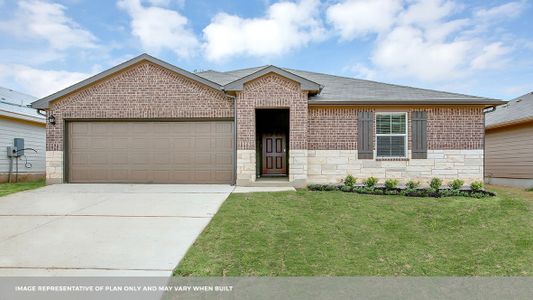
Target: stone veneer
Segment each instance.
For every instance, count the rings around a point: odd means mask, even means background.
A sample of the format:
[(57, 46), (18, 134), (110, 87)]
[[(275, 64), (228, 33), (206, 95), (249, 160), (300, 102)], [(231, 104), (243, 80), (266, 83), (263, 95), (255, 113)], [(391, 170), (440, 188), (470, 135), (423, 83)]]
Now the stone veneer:
[(54, 184), (63, 182), (63, 151), (46, 151), (46, 180), (47, 184)]
[(308, 183), (339, 183), (346, 175), (351, 174), (360, 181), (371, 176), (377, 177), (381, 182), (390, 178), (395, 178), (405, 183), (408, 179), (418, 180), (425, 183), (433, 177), (449, 180), (460, 178), (468, 182), (483, 180), (483, 150), (478, 148), (473, 150), (428, 150), (428, 159), (399, 160), (395, 161), (379, 160), (357, 160), (357, 150), (308, 150)]

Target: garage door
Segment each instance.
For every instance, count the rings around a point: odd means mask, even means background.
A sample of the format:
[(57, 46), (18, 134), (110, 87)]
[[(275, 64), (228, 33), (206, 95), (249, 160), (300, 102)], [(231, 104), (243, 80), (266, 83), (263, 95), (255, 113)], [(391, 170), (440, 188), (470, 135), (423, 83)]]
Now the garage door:
[(69, 182), (78, 183), (96, 183), (100, 182), (129, 183), (231, 183), (233, 172), (232, 121), (203, 121), (201, 122), (68, 122), (68, 174)]

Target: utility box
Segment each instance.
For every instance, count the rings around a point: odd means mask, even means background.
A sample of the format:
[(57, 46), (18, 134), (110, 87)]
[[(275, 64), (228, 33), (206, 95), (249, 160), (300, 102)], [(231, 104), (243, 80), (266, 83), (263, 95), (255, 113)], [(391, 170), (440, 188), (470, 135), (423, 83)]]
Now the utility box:
[(7, 149), (7, 157), (17, 157), (17, 148), (13, 146), (8, 146)]
[(24, 154), (24, 139), (22, 138), (14, 138), (14, 146), (16, 149), (18, 151), (16, 156), (23, 156)]

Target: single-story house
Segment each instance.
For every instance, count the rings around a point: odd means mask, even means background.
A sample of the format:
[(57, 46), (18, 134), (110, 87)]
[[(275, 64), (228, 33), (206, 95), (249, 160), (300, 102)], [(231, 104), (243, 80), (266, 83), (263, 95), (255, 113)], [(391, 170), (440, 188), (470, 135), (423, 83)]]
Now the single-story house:
[(297, 186), (317, 182), (339, 182), (347, 173), (359, 178), (370, 177), (428, 180), (434, 176), (446, 179), (461, 178), (466, 181), (483, 180), (484, 108), (504, 103), (498, 100), (283, 68), (272, 65), (225, 72), (209, 71), (192, 73), (143, 53), (137, 57), (56, 93), (34, 102), (32, 106), (47, 113), (47, 178), (49, 183), (67, 182), (220, 183), (233, 183), (238, 185), (287, 184)]
[(486, 114), (485, 135), (486, 133), (486, 174), (486, 182), (494, 184), (508, 185), (522, 187), (533, 187), (533, 91), (497, 107), (495, 111)]
[[(13, 183), (17, 178), (20, 181), (29, 181), (45, 178), (45, 117), (38, 114), (35, 109), (28, 107), (36, 98), (32, 96), (21, 93), (8, 88), (0, 87), (0, 182), (7, 182), (10, 178)], [(30, 150), (18, 151), (16, 156), (9, 156), (7, 152), (9, 147), (13, 147), (15, 138), (24, 143), (24, 148), (30, 148), (36, 151)], [(18, 175), (17, 172), (17, 160), (18, 162)]]

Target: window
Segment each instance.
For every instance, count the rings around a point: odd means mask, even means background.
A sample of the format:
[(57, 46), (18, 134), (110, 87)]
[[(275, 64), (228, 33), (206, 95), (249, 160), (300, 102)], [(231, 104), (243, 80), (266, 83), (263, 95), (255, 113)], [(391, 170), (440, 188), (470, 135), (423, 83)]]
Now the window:
[(377, 138), (376, 141), (377, 157), (406, 157), (407, 147), (407, 113), (376, 113), (376, 134)]

